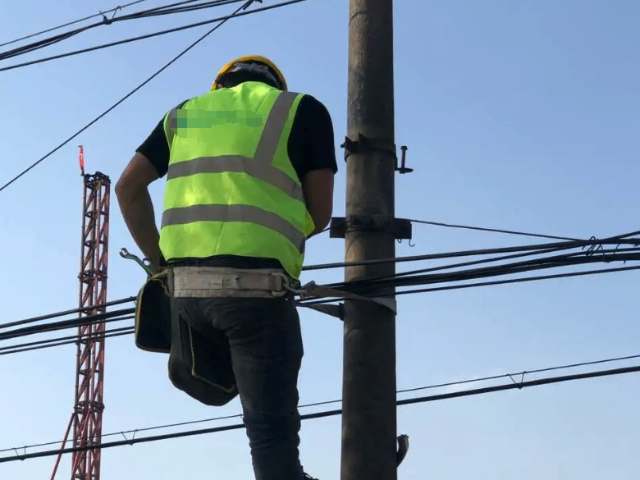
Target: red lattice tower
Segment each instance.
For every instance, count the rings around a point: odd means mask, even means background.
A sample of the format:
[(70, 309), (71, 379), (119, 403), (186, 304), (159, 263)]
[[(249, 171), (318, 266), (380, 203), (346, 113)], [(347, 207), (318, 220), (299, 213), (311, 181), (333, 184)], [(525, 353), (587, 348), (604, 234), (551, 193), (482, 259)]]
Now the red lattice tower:
[[(80, 165), (84, 182), (84, 194), (82, 232), (82, 252), (79, 278), (80, 282), (79, 306), (81, 310), (80, 318), (105, 313), (106, 309), (107, 293), (108, 242), (110, 197), (110, 178), (100, 172), (85, 175), (83, 150), (80, 146)], [(79, 326), (78, 339), (75, 405), (63, 442), (62, 449), (66, 444), (71, 428), (73, 428), (73, 447), (85, 447), (100, 444), (102, 439), (103, 392), (104, 390), (105, 322)], [(100, 480), (101, 449), (89, 449), (74, 452), (72, 458), (71, 480)], [(54, 480), (61, 458), (60, 453), (55, 464), (51, 479)]]

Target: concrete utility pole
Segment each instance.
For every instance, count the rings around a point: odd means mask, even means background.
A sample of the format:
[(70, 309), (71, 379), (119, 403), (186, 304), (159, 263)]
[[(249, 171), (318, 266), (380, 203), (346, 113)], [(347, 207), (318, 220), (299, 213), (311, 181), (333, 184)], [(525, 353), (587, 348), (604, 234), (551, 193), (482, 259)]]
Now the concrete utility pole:
[[(350, 0), (348, 111), (348, 135), (344, 145), (347, 164), (347, 189), (345, 239), (346, 263), (395, 257), (395, 244), (398, 233), (394, 203), (394, 179), (396, 160), (394, 132), (393, 23), (393, 0)], [(347, 300), (344, 311), (344, 348), (342, 454), (341, 480), (396, 480), (396, 358), (395, 311), (374, 302)], [(395, 263), (346, 267), (346, 282), (368, 277), (394, 275)], [(388, 290), (379, 294), (390, 294)]]

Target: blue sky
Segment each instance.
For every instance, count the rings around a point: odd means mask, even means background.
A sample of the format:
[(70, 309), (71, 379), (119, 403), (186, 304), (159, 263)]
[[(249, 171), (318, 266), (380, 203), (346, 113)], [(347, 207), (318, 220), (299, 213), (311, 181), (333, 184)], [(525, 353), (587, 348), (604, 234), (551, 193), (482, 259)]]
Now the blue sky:
[[(408, 160), (415, 173), (396, 177), (398, 217), (489, 226), (576, 237), (605, 236), (637, 230), (637, 188), (640, 122), (639, 4), (632, 0), (519, 0), (464, 0), (425, 2), (397, 0), (394, 13), (395, 39), (396, 144), (409, 146)], [(207, 90), (218, 69), (231, 58), (249, 53), (267, 54), (282, 68), (292, 89), (311, 93), (327, 105), (334, 119), (340, 167), (335, 191), (336, 216), (344, 213), (345, 167), (339, 147), (346, 130), (348, 1), (311, 0), (307, 3), (229, 22), (120, 107), (0, 194), (0, 251), (4, 252), (0, 323), (75, 307), (77, 301), (82, 184), (77, 161), (77, 145), (84, 144), (87, 171), (103, 171), (115, 179), (162, 115), (179, 101)], [(411, 452), (398, 473), (401, 480), (444, 479), (503, 480), (636, 479), (640, 390), (635, 376), (586, 381), (405, 407), (398, 412), (399, 432), (411, 435)], [(621, 355), (638, 354), (636, 272), (400, 297), (398, 321), (398, 388), (404, 388)], [(1, 73), (3, 156), (0, 183), (4, 183), (121, 97), (207, 29), (203, 28)], [(0, 357), (0, 448), (61, 439), (71, 412), (74, 386), (75, 346)], [(109, 340), (107, 347), (105, 433), (239, 412), (238, 402), (217, 410), (200, 405), (173, 388), (166, 375), (166, 357), (137, 351), (130, 337)], [(157, 480), (226, 478), (252, 479), (248, 447), (243, 430), (104, 451), (102, 480), (141, 476)], [(342, 328), (338, 321), (313, 312), (301, 311), (306, 353), (300, 383), (302, 404), (341, 397)], [(105, 2), (24, 0), (7, 4), (0, 19), (1, 42), (116, 6)], [(416, 225), (413, 246), (398, 245), (398, 256), (530, 243), (529, 239)], [(302, 433), (302, 458), (308, 471), (322, 480), (339, 478), (340, 418), (304, 422)], [(222, 9), (99, 28), (23, 59), (75, 49), (218, 16)], [(116, 255), (121, 246), (137, 252), (114, 203), (112, 212), (109, 299), (133, 295), (145, 280), (141, 269)], [(33, 480), (49, 477), (54, 458), (0, 464), (0, 478)], [(325, 236), (311, 241), (307, 264), (343, 260), (343, 242)], [(304, 276), (319, 282), (341, 281), (342, 270), (329, 270)], [(160, 182), (152, 188), (159, 215), (163, 186)], [(57, 478), (69, 478), (68, 456)], [(169, 2), (150, 0), (143, 7)]]

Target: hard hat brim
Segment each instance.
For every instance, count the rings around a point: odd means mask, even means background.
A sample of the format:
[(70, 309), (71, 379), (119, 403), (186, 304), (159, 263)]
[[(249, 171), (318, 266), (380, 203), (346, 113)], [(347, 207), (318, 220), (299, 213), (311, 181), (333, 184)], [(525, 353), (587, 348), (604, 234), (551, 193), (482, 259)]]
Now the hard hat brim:
[(212, 91), (219, 87), (219, 81), (220, 77), (231, 70), (236, 63), (253, 61), (262, 63), (268, 66), (277, 76), (282, 86), (282, 90), (286, 91), (288, 87), (285, 77), (276, 65), (272, 61), (265, 57), (257, 55), (251, 55), (247, 56), (241, 57), (235, 59), (223, 66), (221, 70), (218, 73), (211, 87)]

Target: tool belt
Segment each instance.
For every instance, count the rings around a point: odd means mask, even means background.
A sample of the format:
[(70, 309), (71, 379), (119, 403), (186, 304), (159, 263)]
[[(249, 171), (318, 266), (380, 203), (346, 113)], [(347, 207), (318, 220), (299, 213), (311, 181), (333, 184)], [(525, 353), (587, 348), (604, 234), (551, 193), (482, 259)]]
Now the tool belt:
[(174, 267), (171, 271), (174, 298), (278, 298), (287, 294), (288, 279), (282, 271), (271, 269), (238, 269), (222, 267)]
[(169, 354), (169, 377), (174, 386), (204, 404), (214, 406), (222, 406), (231, 401), (238, 393), (230, 359), (217, 354), (209, 339), (193, 328), (178, 314), (173, 305), (172, 298), (277, 298), (287, 295), (288, 280), (283, 272), (270, 269), (243, 270), (230, 268), (193, 266), (181, 267), (176, 266), (150, 277), (138, 294), (135, 322), (135, 342), (137, 347), (145, 351)]

